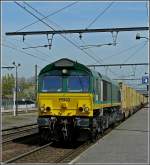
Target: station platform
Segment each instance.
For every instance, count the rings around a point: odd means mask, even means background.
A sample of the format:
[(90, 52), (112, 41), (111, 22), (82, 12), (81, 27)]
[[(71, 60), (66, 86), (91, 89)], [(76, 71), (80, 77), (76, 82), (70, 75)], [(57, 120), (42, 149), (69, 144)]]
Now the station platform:
[(103, 164), (108, 163), (115, 164), (119, 164), (123, 163), (126, 164), (130, 163), (135, 164), (149, 164), (148, 156), (149, 148), (149, 140), (148, 142), (149, 134), (148, 121), (149, 111), (148, 113), (149, 109), (150, 108), (146, 107), (134, 114), (129, 118), (111, 131), (110, 133), (105, 136), (92, 146), (69, 163), (70, 164)]
[(2, 113), (1, 116), (1, 121), (2, 119), (1, 123), (2, 123), (1, 127), (2, 131), (3, 129), (7, 129), (21, 126), (30, 124), (34, 124), (37, 123), (37, 117), (38, 113), (36, 109), (35, 111), (30, 112), (32, 111), (24, 112), (26, 111), (20, 112), (19, 111), (17, 116), (13, 116), (13, 112), (11, 113)]

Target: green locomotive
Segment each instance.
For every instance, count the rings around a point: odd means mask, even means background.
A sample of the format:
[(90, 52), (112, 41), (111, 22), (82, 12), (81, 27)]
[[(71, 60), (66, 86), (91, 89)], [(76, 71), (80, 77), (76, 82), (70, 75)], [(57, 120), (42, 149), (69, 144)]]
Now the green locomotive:
[(58, 140), (71, 141), (76, 139), (79, 140), (85, 140), (89, 137), (93, 141), (99, 133), (103, 133), (103, 130), (107, 128), (114, 123), (119, 120), (123, 119), (123, 114), (120, 109), (121, 103), (121, 99), (120, 88), (118, 84), (107, 77), (77, 62), (64, 58), (50, 64), (43, 68), (39, 74), (38, 83), (38, 97), (37, 95), (39, 113), (38, 116), (38, 120), (39, 132), (43, 140), (44, 139)]

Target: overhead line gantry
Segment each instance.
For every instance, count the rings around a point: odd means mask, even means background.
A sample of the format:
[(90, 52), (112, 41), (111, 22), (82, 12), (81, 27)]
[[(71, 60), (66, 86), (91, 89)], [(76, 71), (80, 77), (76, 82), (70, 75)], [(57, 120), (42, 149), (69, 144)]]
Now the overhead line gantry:
[(94, 65), (86, 65), (89, 67), (108, 67), (112, 66), (110, 67), (114, 66), (112, 67), (117, 66), (135, 66), (139, 65), (137, 66), (141, 65), (145, 66), (143, 65), (149, 65), (149, 63), (131, 63), (125, 64), (121, 63), (123, 64), (119, 63), (121, 64), (108, 64), (96, 65), (92, 64)]
[(75, 33), (80, 33), (78, 34), (86, 33), (90, 33), (105, 32), (116, 32), (131, 31), (142, 31), (149, 30), (149, 27), (125, 27), (121, 28), (106, 28), (90, 29), (81, 29), (65, 30), (60, 30), (44, 31), (35, 31), (19, 32), (6, 32), (6, 35), (12, 36), (15, 35), (24, 35), (22, 36), (29, 35), (41, 35), (46, 34), (46, 35), (50, 34), (54, 35), (55, 34), (60, 34)]
[(5, 69), (12, 69), (16, 67), (11, 66), (3, 66), (0, 68)]

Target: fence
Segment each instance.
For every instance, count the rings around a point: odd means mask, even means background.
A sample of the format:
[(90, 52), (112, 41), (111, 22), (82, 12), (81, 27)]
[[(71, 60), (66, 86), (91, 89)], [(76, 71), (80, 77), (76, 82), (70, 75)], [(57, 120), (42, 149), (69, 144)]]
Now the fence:
[[(27, 100), (19, 100), (17, 101), (18, 105), (18, 109), (26, 109), (35, 108), (35, 103), (33, 101)], [(4, 99), (6, 98), (2, 99), (2, 103), (1, 110), (12, 110), (13, 108), (13, 103), (14, 105), (13, 100), (14, 99), (10, 98)]]

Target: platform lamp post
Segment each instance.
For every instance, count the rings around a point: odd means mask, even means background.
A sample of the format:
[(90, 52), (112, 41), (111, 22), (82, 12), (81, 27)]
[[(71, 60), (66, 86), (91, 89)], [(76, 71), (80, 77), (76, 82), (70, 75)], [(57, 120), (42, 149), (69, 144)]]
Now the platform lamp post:
[(18, 98), (18, 67), (22, 66), (20, 65), (22, 64), (16, 64), (15, 62), (11, 63), (15, 66), (16, 71), (15, 80), (15, 84), (14, 97), (14, 116), (17, 116), (18, 114), (18, 102), (17, 104)]
[[(142, 38), (144, 38), (148, 40), (149, 42), (150, 38), (142, 36), (140, 36), (140, 33), (137, 33), (136, 36), (136, 40), (138, 40)], [(149, 85), (147, 83), (147, 92), (149, 89)], [(147, 74), (149, 73), (144, 73)]]

